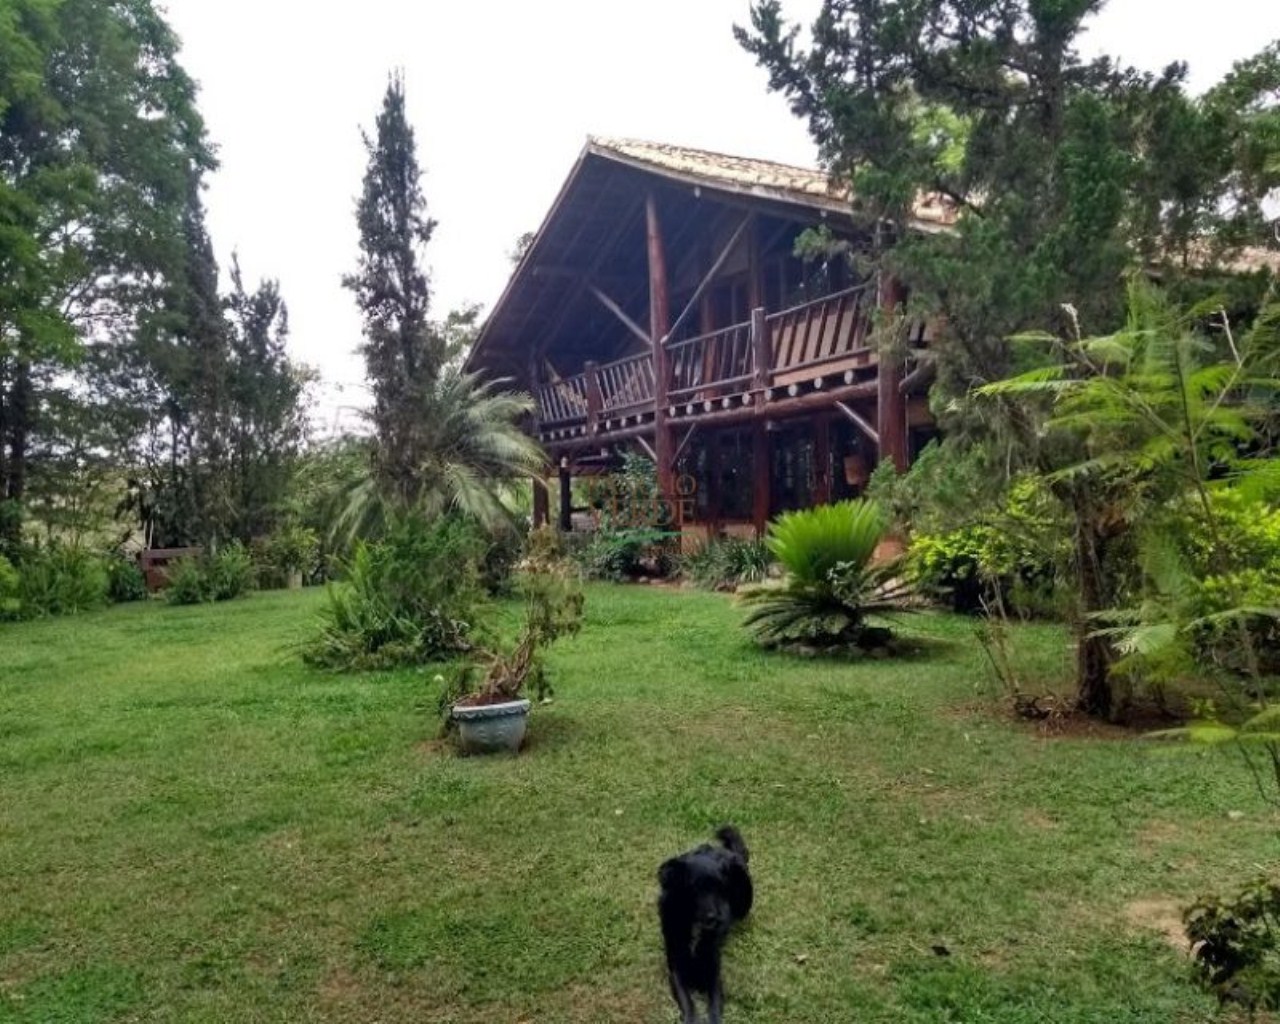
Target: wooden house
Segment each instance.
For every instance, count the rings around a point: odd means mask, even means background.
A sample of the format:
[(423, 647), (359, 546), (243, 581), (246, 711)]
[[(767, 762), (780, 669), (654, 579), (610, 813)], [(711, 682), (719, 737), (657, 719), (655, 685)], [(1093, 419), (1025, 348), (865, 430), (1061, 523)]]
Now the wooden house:
[[(585, 147), (489, 318), (469, 358), (468, 368), (511, 379), (535, 396), (538, 410), (530, 427), (560, 471), (561, 525), (569, 527), (571, 479), (606, 471), (626, 448), (644, 452), (656, 462), (659, 488), (687, 536), (757, 533), (780, 511), (857, 495), (881, 459), (903, 468), (933, 431), (914, 354), (927, 340), (924, 327), (912, 328), (895, 356), (882, 358), (869, 336), (876, 309), (901, 307), (904, 296), (892, 280), (858, 280), (847, 258), (801, 260), (795, 246), (801, 233), (825, 226), (834, 240), (859, 243), (850, 197), (820, 171), (654, 143), (592, 138)], [(944, 230), (949, 211), (924, 202), (917, 209), (917, 230)], [(547, 521), (548, 491), (536, 485), (535, 520)]]

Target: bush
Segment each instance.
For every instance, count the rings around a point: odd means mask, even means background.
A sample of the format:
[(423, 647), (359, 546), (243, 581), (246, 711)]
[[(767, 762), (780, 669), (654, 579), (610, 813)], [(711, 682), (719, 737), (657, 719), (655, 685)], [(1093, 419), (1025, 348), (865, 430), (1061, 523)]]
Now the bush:
[(113, 603), (126, 603), (145, 600), (148, 595), (145, 577), (136, 560), (118, 551), (106, 560), (108, 580), (108, 599)]
[(1189, 909), (1184, 916), (1200, 982), (1216, 994), (1220, 1001), (1242, 1004), (1252, 1010), (1280, 1010), (1280, 949), (1277, 938), (1280, 933), (1280, 885), (1261, 878), (1229, 900), (1205, 899)]
[(27, 549), (19, 566), (21, 612), (24, 617), (43, 617), (73, 614), (102, 607), (107, 603), (109, 582), (107, 570), (101, 558), (79, 548), (53, 542), (41, 547)]
[(481, 538), (485, 549), (479, 564), (479, 577), (481, 585), (490, 596), (507, 596), (513, 593), (515, 569), (525, 550), (526, 538), (522, 530), (512, 525)]
[(723, 591), (732, 591), (743, 585), (761, 582), (766, 578), (772, 560), (767, 545), (761, 541), (726, 537), (710, 541), (691, 553), (682, 556), (679, 561), (680, 572), (700, 589)]
[(296, 523), (291, 523), (276, 530), (267, 540), (262, 550), (264, 565), (280, 583), (286, 583), (291, 576), (298, 574), (305, 580), (314, 576), (319, 568), (320, 541), (316, 531)]
[(320, 634), (304, 648), (303, 657), (310, 664), (332, 669), (353, 670), (421, 664), (467, 650), (481, 595), (478, 566), (483, 554), (482, 543), (473, 527), (452, 518), (428, 523), (419, 517), (408, 517), (392, 525), (382, 542), (358, 544), (345, 572), (345, 581), (328, 587)]
[(165, 591), (165, 599), (171, 605), (178, 606), (199, 604), (210, 600), (207, 577), (200, 559), (184, 558), (170, 564), (165, 568), (167, 583)]
[(895, 579), (899, 568), (893, 561), (872, 566), (871, 559), (887, 528), (887, 518), (877, 503), (862, 501), (848, 502), (784, 514), (771, 524), (766, 545), (787, 571), (783, 582), (744, 589), (742, 599), (751, 609), (744, 624), (762, 646), (833, 652), (885, 647), (891, 635), (886, 628), (870, 626), (868, 619), (906, 610), (907, 589)]
[(184, 605), (231, 600), (244, 596), (252, 589), (254, 580), (254, 565), (247, 549), (237, 541), (222, 547), (216, 554), (204, 556), (198, 559), (182, 559), (169, 568), (166, 598), (171, 605)]
[(675, 559), (671, 545), (675, 534), (651, 528), (634, 529), (603, 530), (593, 535), (585, 545), (573, 552), (573, 557), (583, 574), (588, 578), (622, 582), (644, 576), (667, 576), (673, 571)]
[(19, 573), (5, 556), (0, 555), (0, 621), (12, 620), (20, 617), (22, 605), (21, 600), (21, 579)]
[(1052, 500), (1038, 479), (1026, 477), (1014, 482), (986, 522), (937, 533), (919, 533), (912, 539), (905, 571), (918, 591), (934, 599), (947, 602), (956, 612), (969, 614), (981, 611), (985, 602), (996, 598), (1023, 617), (1061, 614), (1057, 568), (1067, 557), (1064, 534), (1052, 509)]

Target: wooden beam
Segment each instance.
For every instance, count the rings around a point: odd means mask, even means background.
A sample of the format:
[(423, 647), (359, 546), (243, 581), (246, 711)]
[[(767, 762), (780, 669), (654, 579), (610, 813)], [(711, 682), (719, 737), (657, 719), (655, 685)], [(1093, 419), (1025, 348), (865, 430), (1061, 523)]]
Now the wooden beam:
[(770, 456), (769, 439), (764, 419), (758, 419), (753, 423), (752, 439), (753, 521), (758, 537), (763, 538), (766, 532), (771, 510), (771, 482), (772, 470)]
[(562, 532), (570, 532), (572, 528), (572, 509), (571, 476), (568, 459), (562, 459), (559, 469), (559, 527)]
[(830, 504), (832, 497), (830, 420), (826, 415), (819, 415), (814, 422), (815, 439), (814, 450), (815, 471), (814, 476), (814, 503), (820, 505)]
[(866, 419), (842, 401), (836, 401), (834, 404), (849, 420), (855, 424), (872, 443), (879, 447), (880, 443), (880, 438), (879, 434)]
[(748, 214), (742, 221), (705, 275), (688, 302), (668, 333), (675, 335), (686, 319), (698, 305), (703, 295), (734, 251), (746, 231), (754, 222), (754, 215)]
[(657, 459), (657, 454), (653, 447), (643, 435), (636, 435), (633, 439), (637, 442), (638, 446), (656, 463)]
[(599, 365), (593, 361), (587, 361), (584, 367), (587, 395), (587, 425), (588, 435), (593, 437), (598, 433), (600, 416), (603, 406), (603, 402), (597, 370)]
[(674, 454), (674, 461), (677, 465), (688, 444), (697, 430), (699, 425), (696, 421), (690, 426), (676, 450)]
[(770, 332), (764, 307), (756, 306), (752, 308), (751, 323), (751, 341), (753, 353), (753, 386), (755, 390), (764, 391), (770, 387), (773, 370), (773, 356)]
[(655, 196), (651, 191), (646, 198), (646, 240), (649, 276), (651, 342), (654, 354), (655, 388), (655, 407), (654, 430), (658, 489), (662, 496), (674, 495), (675, 474), (671, 431), (668, 426), (668, 395), (671, 377), (669, 353), (666, 346), (670, 313), (668, 276), (660, 222)]
[(651, 347), (653, 343), (650, 334), (641, 327), (623, 310), (621, 306), (599, 288), (593, 284), (587, 286), (598, 301), (624, 324), (632, 334)]

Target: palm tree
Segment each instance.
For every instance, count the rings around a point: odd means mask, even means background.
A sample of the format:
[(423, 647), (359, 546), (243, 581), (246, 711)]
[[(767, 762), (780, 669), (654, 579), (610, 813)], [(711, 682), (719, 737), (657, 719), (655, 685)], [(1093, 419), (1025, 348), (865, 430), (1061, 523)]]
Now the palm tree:
[(373, 447), (367, 470), (349, 482), (333, 531), (342, 540), (380, 535), (392, 515), (409, 511), (430, 518), (455, 511), (494, 532), (511, 527), (512, 516), (503, 500), (504, 492), (516, 480), (540, 474), (547, 460), (540, 446), (520, 429), (519, 421), (533, 410), (533, 400), (526, 394), (505, 389), (506, 380), (487, 380), (450, 366), (421, 391), (418, 415), (395, 452)]

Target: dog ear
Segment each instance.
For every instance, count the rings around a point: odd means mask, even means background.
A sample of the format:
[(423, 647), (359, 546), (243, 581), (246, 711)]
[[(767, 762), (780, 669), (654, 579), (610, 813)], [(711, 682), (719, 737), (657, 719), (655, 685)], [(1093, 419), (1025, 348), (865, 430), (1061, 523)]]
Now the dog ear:
[(687, 866), (682, 859), (677, 857), (668, 860), (660, 866), (658, 873), (658, 878), (661, 888), (669, 890), (675, 890), (683, 887), (688, 877)]

